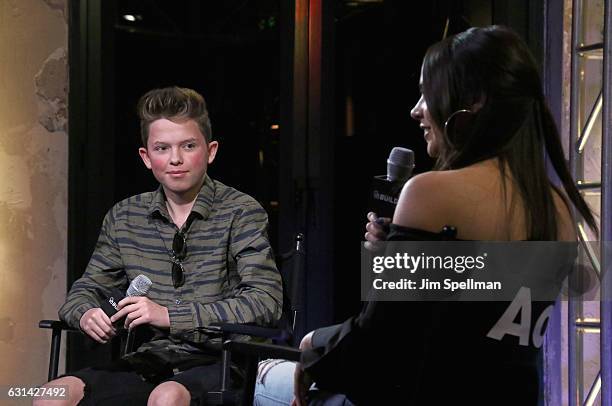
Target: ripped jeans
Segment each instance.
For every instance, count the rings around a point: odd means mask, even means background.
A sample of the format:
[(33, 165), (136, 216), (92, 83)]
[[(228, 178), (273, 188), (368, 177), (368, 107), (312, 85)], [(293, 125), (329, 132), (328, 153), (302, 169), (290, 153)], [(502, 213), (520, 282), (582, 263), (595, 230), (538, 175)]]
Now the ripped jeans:
[(267, 359), (259, 363), (254, 396), (254, 406), (290, 406), (293, 399), (293, 381), (295, 366), (295, 362), (279, 359)]
[[(296, 362), (279, 359), (269, 359), (260, 362), (258, 366), (258, 371), (254, 395), (254, 406), (290, 406), (293, 399), (293, 381)], [(355, 406), (344, 395), (318, 391), (314, 384), (309, 391), (309, 406)]]

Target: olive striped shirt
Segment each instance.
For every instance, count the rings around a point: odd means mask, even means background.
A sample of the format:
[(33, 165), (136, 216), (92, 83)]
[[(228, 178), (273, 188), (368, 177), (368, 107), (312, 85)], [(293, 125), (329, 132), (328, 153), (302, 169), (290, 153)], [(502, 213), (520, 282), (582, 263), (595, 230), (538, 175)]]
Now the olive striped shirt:
[(206, 175), (204, 183), (190, 215), (182, 229), (186, 236), (186, 256), (183, 261), (185, 282), (181, 287), (174, 288), (171, 275), (172, 265), (170, 251), (175, 233), (179, 231), (168, 213), (163, 189), (134, 196), (118, 203), (106, 214), (95, 250), (83, 276), (74, 283), (59, 313), (61, 319), (78, 329), (81, 316), (90, 308), (98, 307), (103, 294), (108, 294), (110, 288), (127, 289), (130, 281), (140, 274), (146, 275), (153, 283), (147, 296), (155, 302), (168, 308), (171, 329), (163, 330), (150, 327), (156, 336), (138, 350), (158, 350), (195, 351), (215, 336), (205, 328), (211, 323), (219, 321), (273, 325), (280, 317), (282, 309), (282, 283), (267, 236), (267, 214), (257, 201), (249, 196), (210, 178)]

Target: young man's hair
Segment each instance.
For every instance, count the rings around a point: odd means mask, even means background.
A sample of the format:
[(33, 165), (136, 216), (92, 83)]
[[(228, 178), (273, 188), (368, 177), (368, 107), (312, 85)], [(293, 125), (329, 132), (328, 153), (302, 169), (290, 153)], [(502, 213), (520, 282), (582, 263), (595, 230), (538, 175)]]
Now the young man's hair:
[(187, 88), (182, 88), (174, 86), (165, 88), (151, 90), (141, 97), (137, 106), (138, 115), (140, 119), (141, 135), (142, 144), (146, 149), (149, 133), (149, 128), (151, 123), (159, 119), (167, 119), (173, 121), (179, 121), (191, 119), (196, 122), (207, 143), (212, 142), (212, 136), (210, 120), (205, 100), (202, 95), (194, 90)]

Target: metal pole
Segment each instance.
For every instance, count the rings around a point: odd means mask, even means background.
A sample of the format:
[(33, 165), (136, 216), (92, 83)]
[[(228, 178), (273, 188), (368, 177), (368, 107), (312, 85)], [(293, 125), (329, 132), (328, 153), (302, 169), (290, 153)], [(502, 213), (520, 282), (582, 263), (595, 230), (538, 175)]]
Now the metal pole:
[[(573, 0), (572, 7), (571, 72), (570, 107), (570, 128), (569, 151), (570, 170), (575, 180), (580, 176), (581, 168), (578, 151), (577, 140), (579, 136), (579, 108), (580, 97), (579, 93), (580, 77), (579, 71), (580, 67), (580, 56), (576, 51), (580, 44), (581, 30), (582, 0)], [(578, 364), (579, 350), (578, 352), (579, 342), (575, 322), (579, 313), (578, 304), (570, 296), (568, 300), (568, 374), (569, 391), (568, 396), (569, 402), (569, 406), (577, 406), (581, 401), (581, 392), (578, 385), (579, 375), (582, 375), (580, 365)]]
[(612, 277), (608, 271), (612, 262), (612, 250), (609, 243), (612, 239), (612, 144), (612, 126), (610, 122), (612, 115), (612, 41), (611, 35), (612, 25), (612, 19), (611, 0), (604, 0), (604, 36), (603, 59), (603, 85), (602, 130), (602, 155), (601, 159), (602, 173), (601, 218), (601, 237), (602, 267), (600, 315), (601, 324), (600, 337), (601, 376), (602, 380), (601, 399), (601, 406), (612, 406), (612, 367), (611, 363), (612, 347)]

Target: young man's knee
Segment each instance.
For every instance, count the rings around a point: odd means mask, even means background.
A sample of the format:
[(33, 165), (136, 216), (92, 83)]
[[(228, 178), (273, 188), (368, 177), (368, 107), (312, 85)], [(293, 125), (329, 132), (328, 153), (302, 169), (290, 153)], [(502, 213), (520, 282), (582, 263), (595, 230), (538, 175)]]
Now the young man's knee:
[(55, 398), (51, 399), (35, 399), (33, 402), (33, 406), (53, 406), (76, 405), (83, 397), (85, 384), (81, 379), (71, 376), (66, 376), (51, 381), (43, 385), (44, 388), (55, 387), (65, 387), (67, 397), (64, 399), (59, 399)]
[(188, 390), (183, 385), (176, 382), (164, 382), (156, 387), (151, 393), (148, 399), (147, 406), (176, 405), (189, 405), (191, 400), (191, 396)]

